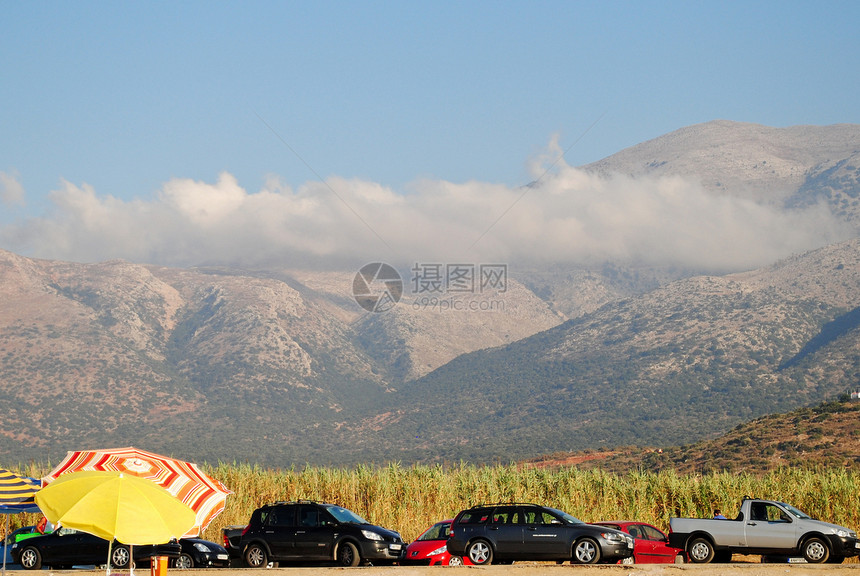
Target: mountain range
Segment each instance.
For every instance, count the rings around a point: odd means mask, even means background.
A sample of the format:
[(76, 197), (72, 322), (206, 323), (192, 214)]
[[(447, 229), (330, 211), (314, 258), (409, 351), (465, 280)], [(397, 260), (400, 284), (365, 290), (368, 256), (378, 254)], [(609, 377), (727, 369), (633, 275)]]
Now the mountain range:
[[(9, 461), (56, 461), (66, 450), (132, 445), (197, 461), (247, 461), (276, 466), (376, 462), (508, 461), (561, 450), (595, 449), (626, 445), (671, 446), (712, 438), (756, 417), (819, 403), (860, 386), (860, 241), (856, 237), (785, 258), (762, 268), (716, 275), (695, 270), (602, 262), (589, 267), (558, 264), (509, 269), (505, 285), (478, 295), (474, 310), (430, 309), (403, 301), (385, 313), (366, 312), (353, 297), (356, 270), (173, 268), (117, 260), (90, 264), (35, 259), (0, 250), (0, 379), (0, 449)], [(672, 175), (698, 179), (710, 194), (748, 198), (790, 210), (825, 204), (847, 227), (860, 227), (860, 126), (770, 128), (751, 124), (719, 121), (684, 128), (582, 168), (595, 174)]]

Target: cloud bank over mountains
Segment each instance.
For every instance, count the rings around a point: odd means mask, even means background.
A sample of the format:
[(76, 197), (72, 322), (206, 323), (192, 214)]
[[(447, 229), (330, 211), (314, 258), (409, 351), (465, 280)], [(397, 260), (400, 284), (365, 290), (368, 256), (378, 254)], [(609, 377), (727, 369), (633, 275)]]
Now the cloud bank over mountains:
[[(7, 249), (32, 257), (88, 262), (119, 258), (135, 262), (175, 266), (220, 265), (339, 268), (356, 267), (372, 260), (402, 265), (420, 262), (596, 265), (607, 260), (622, 264), (671, 265), (715, 272), (742, 270), (768, 264), (780, 258), (851, 237), (855, 232), (822, 204), (794, 211), (741, 198), (714, 195), (693, 180), (677, 177), (635, 178), (619, 175), (603, 177), (551, 160), (551, 153), (532, 163), (533, 184), (521, 188), (482, 182), (415, 181), (402, 193), (370, 181), (332, 177), (293, 188), (274, 176), (259, 191), (249, 192), (227, 171), (211, 183), (179, 178), (167, 181), (153, 198), (125, 200), (66, 180), (51, 195), (51, 208), (42, 216), (7, 223), (0, 228), (0, 238)], [(15, 175), (0, 172), (4, 204), (21, 203), (25, 194)]]

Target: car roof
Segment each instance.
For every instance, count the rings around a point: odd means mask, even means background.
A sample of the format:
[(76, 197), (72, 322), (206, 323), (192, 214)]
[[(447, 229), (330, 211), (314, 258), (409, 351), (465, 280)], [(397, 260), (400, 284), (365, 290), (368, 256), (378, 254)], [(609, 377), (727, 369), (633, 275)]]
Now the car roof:
[(482, 508), (494, 507), (499, 506), (531, 506), (543, 508), (548, 508), (545, 506), (533, 503), (517, 502), (497, 502), (495, 503), (487, 503), (475, 505), (471, 506), (468, 510)]

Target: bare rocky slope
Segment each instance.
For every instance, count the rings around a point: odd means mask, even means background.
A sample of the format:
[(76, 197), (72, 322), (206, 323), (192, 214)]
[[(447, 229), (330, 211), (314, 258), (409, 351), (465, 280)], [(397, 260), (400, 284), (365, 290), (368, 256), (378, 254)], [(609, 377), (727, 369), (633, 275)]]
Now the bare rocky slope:
[(650, 175), (678, 175), (694, 177), (712, 192), (789, 205), (796, 205), (823, 198), (838, 212), (842, 212), (857, 225), (860, 214), (860, 126), (848, 124), (828, 126), (799, 126), (776, 128), (754, 124), (720, 120), (687, 127), (637, 145), (584, 167), (588, 170), (605, 174), (621, 173), (633, 176)]
[[(432, 449), (441, 458), (502, 459), (552, 451), (630, 445), (672, 446), (716, 436), (743, 422), (762, 415), (814, 404), (850, 391), (860, 379), (860, 239), (790, 258), (760, 270), (735, 275), (694, 277), (670, 283), (640, 297), (619, 301), (542, 333), (501, 348), (470, 353), (401, 388), (398, 418), (379, 434), (379, 442), (403, 449), (405, 458)], [(406, 449), (396, 438), (416, 438), (416, 446)], [(434, 403), (433, 398), (446, 398), (445, 407)], [(446, 424), (442, 429), (434, 425), (442, 419)], [(452, 430), (464, 431), (452, 439)]]
[[(511, 279), (503, 309), (487, 314), (422, 314), (408, 309), (383, 316), (364, 313), (349, 294), (352, 278), (346, 274), (316, 280), (314, 289), (286, 273), (258, 273), (208, 269), (171, 269), (117, 261), (89, 264), (36, 260), (0, 251), (0, 354), (5, 392), (0, 397), (0, 441), (6, 454), (18, 458), (49, 458), (81, 445), (133, 443), (172, 449), (192, 443), (206, 459), (243, 458), (253, 455), (261, 442), (292, 446), (307, 443), (308, 428), (350, 419), (356, 409), (372, 409), (401, 380), (422, 375), (463, 353), (511, 342), (561, 323), (562, 319), (530, 291)], [(219, 432), (228, 432), (230, 447), (225, 450)]]

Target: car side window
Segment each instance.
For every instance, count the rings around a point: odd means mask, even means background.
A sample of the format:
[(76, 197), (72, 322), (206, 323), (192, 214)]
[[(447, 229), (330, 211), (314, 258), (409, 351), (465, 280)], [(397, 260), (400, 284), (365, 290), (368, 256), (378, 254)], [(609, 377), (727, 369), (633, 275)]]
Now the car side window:
[(303, 527), (318, 527), (321, 525), (320, 520), (320, 511), (317, 507), (306, 505), (302, 505), (299, 509), (299, 520), (298, 524)]
[(537, 509), (525, 509), (525, 522), (531, 524), (536, 524), (547, 525), (552, 524), (555, 517), (549, 513), (545, 511)]
[(766, 505), (766, 515), (767, 521), (772, 522), (787, 522), (790, 520), (785, 513), (778, 507), (774, 505)]
[(509, 507), (499, 507), (494, 510), (492, 517), (492, 523), (498, 524), (502, 524), (515, 523), (515, 519), (514, 517), (517, 509)]
[(489, 518), (490, 512), (491, 510), (484, 508), (471, 510), (462, 513), (457, 522), (461, 524), (481, 524), (486, 523)]
[(663, 533), (649, 525), (639, 525), (638, 528), (639, 528), (640, 536), (645, 539), (653, 541), (662, 541), (666, 539)]
[(267, 524), (270, 526), (275, 526), (282, 527), (295, 525), (295, 506), (281, 506), (269, 511)]

